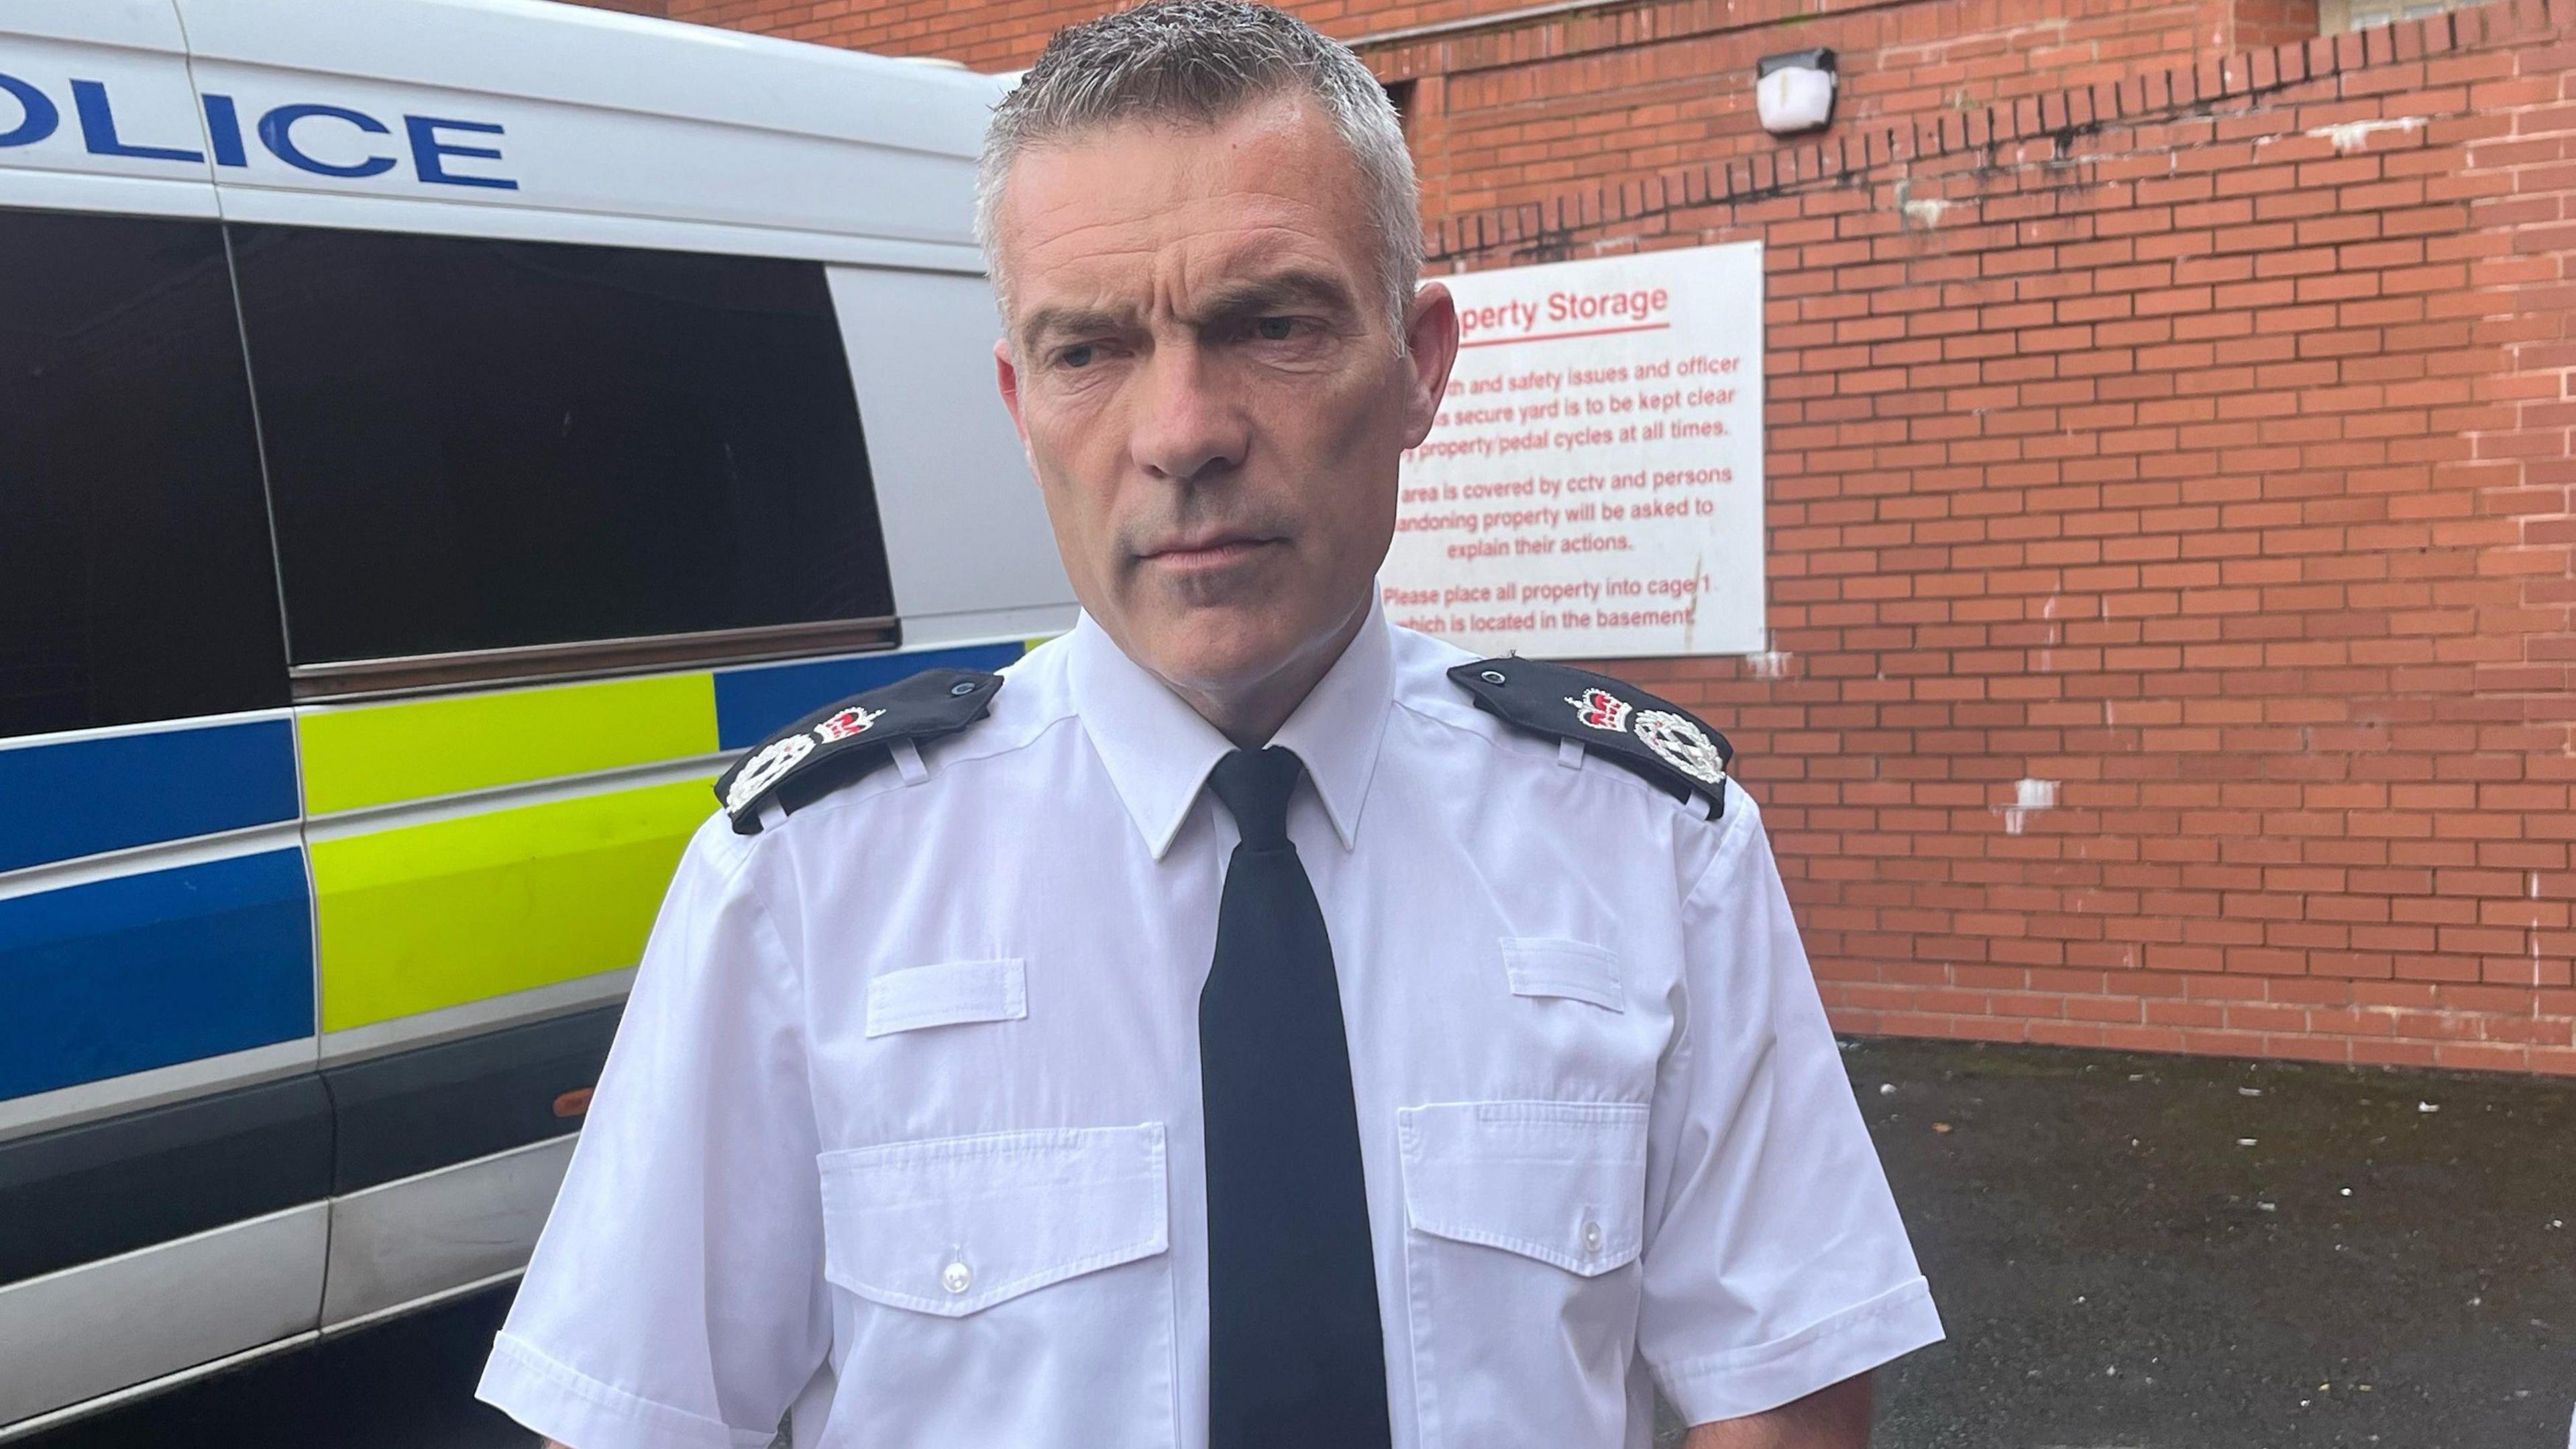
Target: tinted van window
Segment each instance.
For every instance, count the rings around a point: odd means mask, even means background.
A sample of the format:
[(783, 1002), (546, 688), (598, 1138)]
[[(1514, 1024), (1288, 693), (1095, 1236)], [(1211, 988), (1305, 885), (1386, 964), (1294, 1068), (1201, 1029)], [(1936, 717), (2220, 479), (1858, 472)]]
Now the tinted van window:
[(282, 705), (288, 686), (255, 434), (221, 233), (214, 223), (0, 210), (0, 735), (20, 735)]
[(263, 424), (294, 662), (308, 664), (887, 616), (893, 611), (861, 425), (822, 268), (811, 263), (580, 246), (240, 225), (232, 230), (252, 369)]

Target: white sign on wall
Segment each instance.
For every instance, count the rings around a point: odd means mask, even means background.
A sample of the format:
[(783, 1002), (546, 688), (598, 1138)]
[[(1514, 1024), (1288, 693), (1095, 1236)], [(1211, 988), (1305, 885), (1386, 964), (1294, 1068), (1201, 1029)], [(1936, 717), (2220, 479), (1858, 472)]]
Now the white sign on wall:
[(1484, 654), (1601, 657), (1750, 653), (1764, 649), (1762, 252), (1758, 241), (1482, 272), (1442, 278), (1458, 301), (1463, 343), (1438, 420), (1423, 444), (1404, 456), (1397, 536), (1380, 580), (1389, 617)]

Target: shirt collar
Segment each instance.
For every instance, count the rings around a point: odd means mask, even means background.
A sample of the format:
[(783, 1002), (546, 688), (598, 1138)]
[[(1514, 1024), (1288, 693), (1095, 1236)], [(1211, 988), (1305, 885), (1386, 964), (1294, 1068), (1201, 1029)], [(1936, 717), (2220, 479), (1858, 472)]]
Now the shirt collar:
[[(1172, 690), (1124, 654), (1100, 626), (1085, 612), (1070, 639), (1069, 673), (1074, 709), (1133, 821), (1156, 860), (1162, 858), (1177, 835), (1213, 766), (1234, 746)], [(1352, 847), (1384, 730), (1393, 684), (1392, 642), (1382, 612), (1374, 601), (1358, 635), (1271, 741), (1298, 754), (1343, 847)]]

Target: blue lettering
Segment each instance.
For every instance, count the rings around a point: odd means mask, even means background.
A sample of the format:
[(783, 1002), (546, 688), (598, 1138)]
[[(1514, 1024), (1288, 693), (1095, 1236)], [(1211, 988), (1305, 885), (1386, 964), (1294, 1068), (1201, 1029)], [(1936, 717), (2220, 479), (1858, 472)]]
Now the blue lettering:
[(118, 139), (108, 96), (103, 84), (96, 81), (74, 79), (70, 82), (86, 148), (91, 154), (195, 163), (201, 163), (205, 158), (197, 151), (178, 148), (127, 145)]
[(518, 183), (511, 179), (453, 174), (445, 169), (441, 159), (449, 156), (499, 160), (503, 153), (497, 148), (453, 144), (440, 139), (436, 133), (442, 128), (498, 136), (504, 129), (498, 124), (408, 115), (404, 119), (420, 182), (517, 190)]
[(205, 93), (202, 98), (214, 159), (219, 166), (246, 167), (247, 159), (237, 108), (232, 97), (216, 93)]
[(388, 127), (368, 115), (346, 108), (317, 104), (295, 104), (273, 108), (260, 119), (257, 129), (263, 145), (280, 159), (300, 169), (327, 176), (357, 178), (382, 174), (396, 165), (394, 158), (377, 156), (347, 166), (321, 162), (303, 153), (294, 142), (291, 129), (299, 122), (311, 118), (329, 118), (344, 121), (369, 134), (389, 135)]
[[(449, 168), (453, 159), (500, 161), (505, 157), (497, 146), (474, 145), (451, 133), (498, 137), (505, 133), (501, 124), (406, 114), (402, 122), (419, 182), (517, 191), (520, 182), (507, 177), (458, 173)], [(263, 146), (288, 165), (317, 175), (361, 179), (388, 173), (399, 163), (394, 155), (372, 155), (346, 165), (317, 159), (296, 142), (295, 127), (310, 119), (328, 119), (346, 124), (367, 135), (391, 136), (389, 126), (364, 112), (329, 104), (290, 104), (273, 108), (260, 117), (255, 130)], [(141, 145), (120, 138), (107, 85), (95, 80), (72, 79), (69, 84), (84, 144), (90, 154), (200, 164), (208, 154), (181, 147)], [(12, 128), (0, 129), (0, 149), (34, 145), (59, 133), (63, 118), (61, 108), (39, 87), (16, 76), (0, 72), (0, 94), (14, 101), (21, 112)], [(249, 164), (241, 114), (235, 97), (209, 91), (201, 96), (209, 152), (216, 166), (245, 169)]]
[(57, 108), (46, 95), (29, 83), (0, 72), (0, 89), (14, 98), (23, 110), (22, 119), (16, 127), (0, 134), (0, 148), (23, 146), (42, 141), (53, 134), (59, 126), (60, 116)]

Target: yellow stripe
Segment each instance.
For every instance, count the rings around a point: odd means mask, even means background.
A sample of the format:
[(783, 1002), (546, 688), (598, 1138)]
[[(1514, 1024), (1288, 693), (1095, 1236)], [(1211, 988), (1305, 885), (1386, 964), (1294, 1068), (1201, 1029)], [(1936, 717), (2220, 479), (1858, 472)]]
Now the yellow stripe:
[(635, 965), (685, 842), (714, 805), (705, 780), (692, 780), (502, 810), (311, 844), (319, 930), (322, 1030), (337, 1031)]
[(720, 748), (712, 674), (700, 673), (558, 686), (303, 712), (297, 719), (307, 811), (318, 814), (711, 753)]

